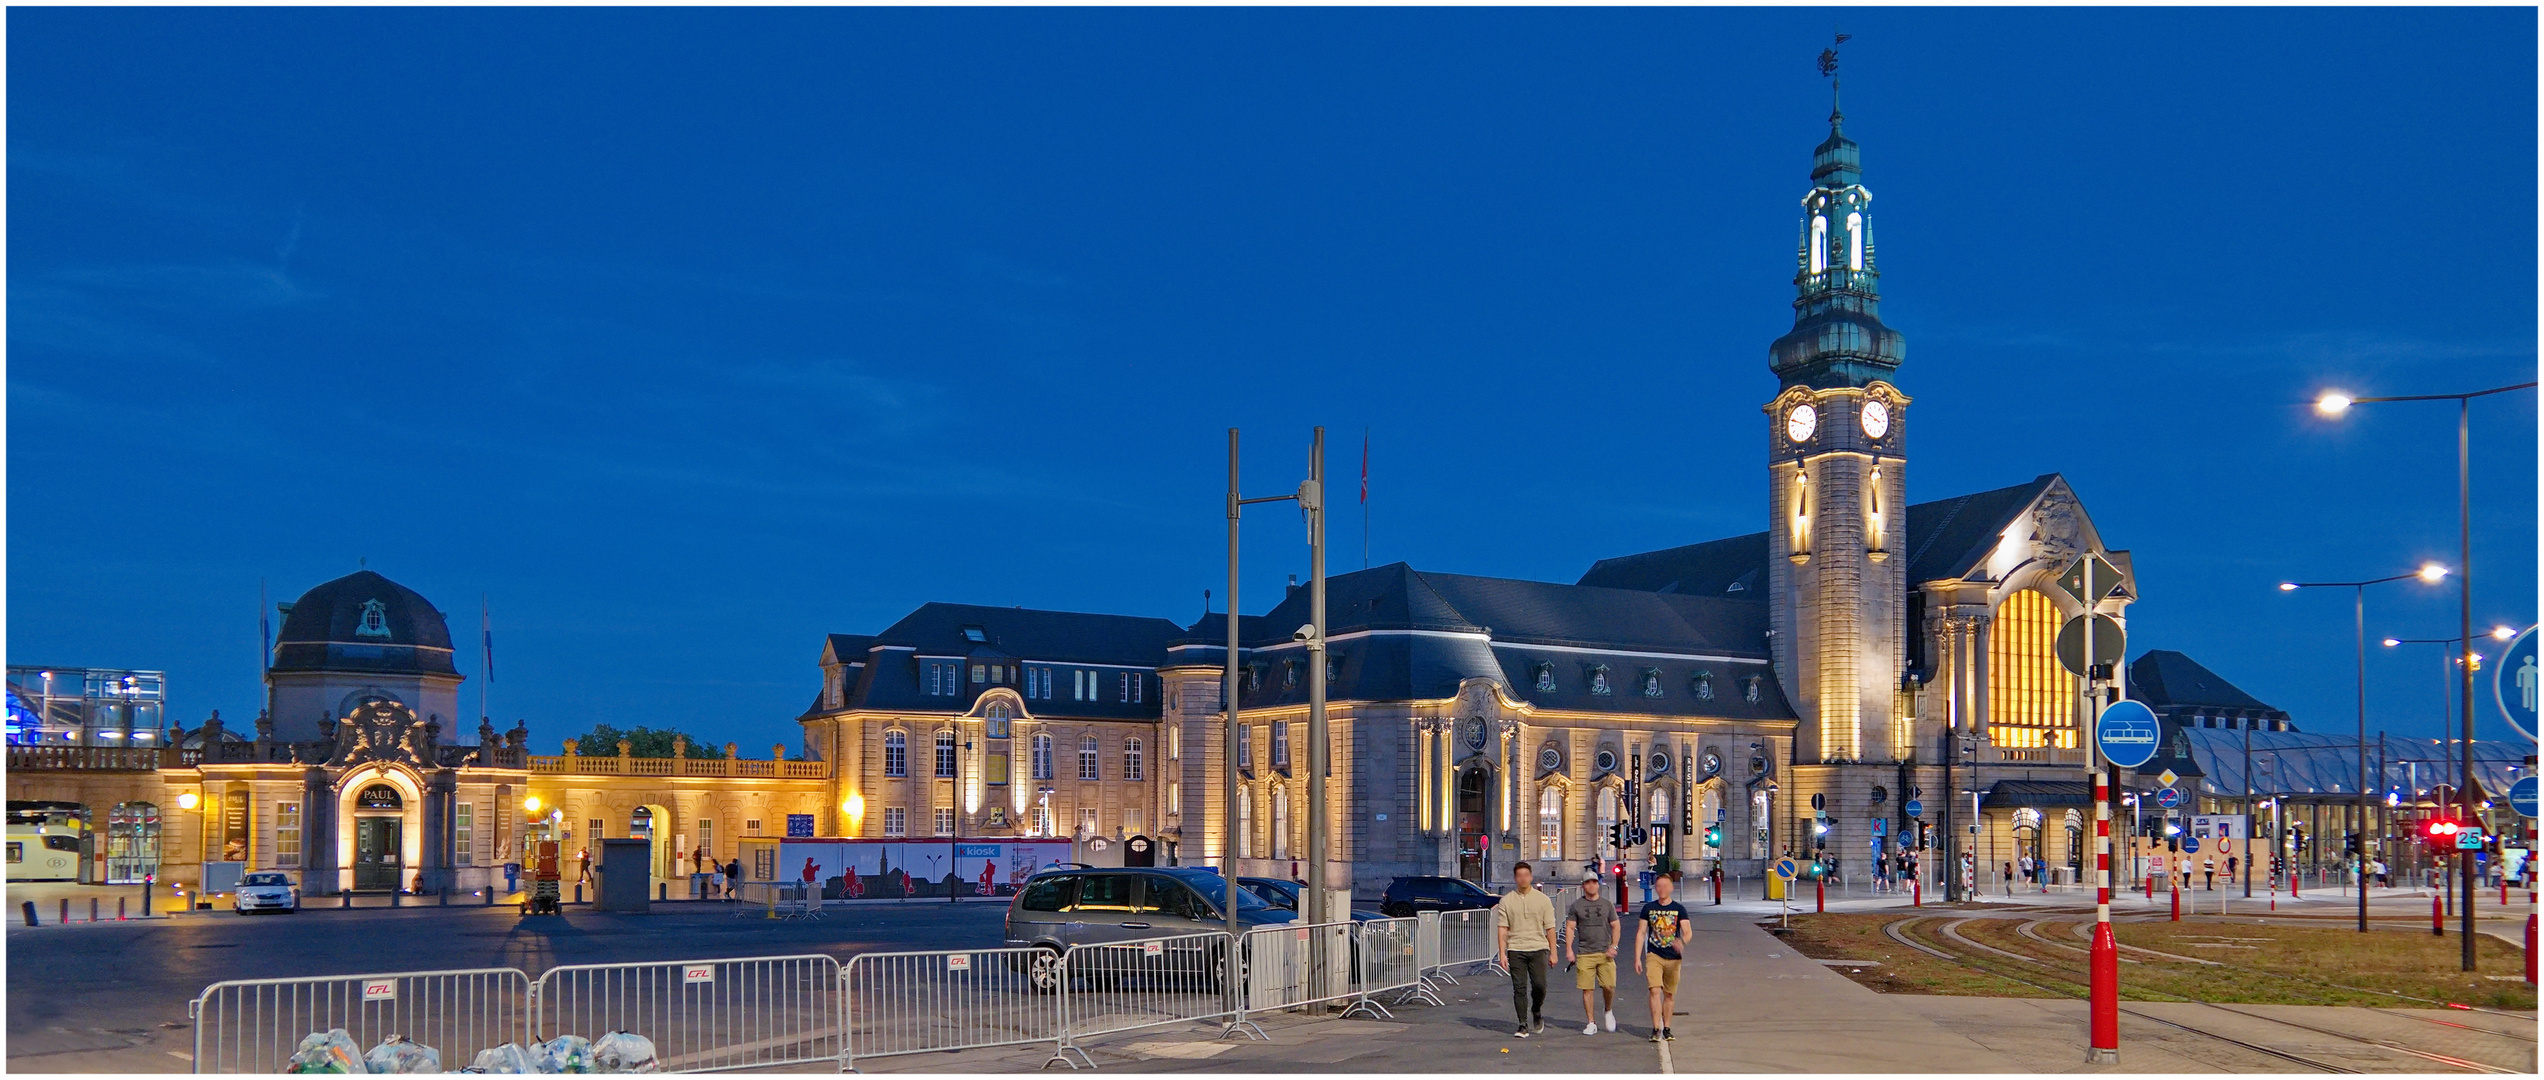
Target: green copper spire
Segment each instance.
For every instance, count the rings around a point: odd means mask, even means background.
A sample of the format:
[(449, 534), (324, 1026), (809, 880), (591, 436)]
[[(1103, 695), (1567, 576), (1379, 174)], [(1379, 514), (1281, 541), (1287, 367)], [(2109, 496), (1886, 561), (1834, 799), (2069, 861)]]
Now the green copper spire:
[(1814, 151), (1810, 190), (1804, 197), (1797, 267), (1794, 329), (1771, 345), (1771, 367), (1785, 386), (1861, 386), (1876, 380), (1889, 381), (1904, 358), (1904, 340), (1878, 320), (1879, 274), (1875, 259), (1869, 206), (1872, 195), (1862, 186), (1860, 147), (1844, 133), (1835, 79), (1837, 56), (1834, 46), (1820, 55), (1820, 71), (1833, 79), (1829, 135)]

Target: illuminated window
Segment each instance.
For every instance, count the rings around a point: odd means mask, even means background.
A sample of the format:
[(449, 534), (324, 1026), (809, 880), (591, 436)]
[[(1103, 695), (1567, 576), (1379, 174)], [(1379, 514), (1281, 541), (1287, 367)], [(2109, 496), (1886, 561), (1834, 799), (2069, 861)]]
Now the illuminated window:
[(2076, 680), (2058, 663), (2054, 639), (2063, 620), (2055, 604), (2037, 590), (2023, 590), (2010, 597), (1999, 607), (1989, 634), (1989, 727), (1992, 745), (2007, 748), (2077, 748), (2079, 736), (2075, 715), (2079, 700)]
[(884, 813), (884, 835), (888, 837), (898, 837), (905, 836), (907, 832), (907, 809), (903, 807), (887, 807)]
[(935, 755), (935, 775), (940, 778), (952, 778), (957, 776), (957, 762), (955, 736), (952, 731), (940, 731), (935, 736), (934, 743)]
[(1847, 235), (1846, 239), (1848, 268), (1853, 271), (1864, 270), (1863, 220), (1860, 213), (1850, 212), (1847, 216)]
[(1033, 778), (1037, 780), (1053, 780), (1054, 763), (1053, 758), (1053, 740), (1048, 734), (1036, 734), (1031, 741)]
[(1541, 790), (1538, 827), (1538, 859), (1553, 861), (1562, 859), (1562, 820), (1564, 805), (1563, 791), (1558, 787), (1550, 785)]
[(1089, 735), (1081, 739), (1080, 758), (1080, 779), (1088, 781), (1100, 780), (1100, 748), (1098, 740), (1095, 736)]
[(279, 802), (276, 811), (276, 866), (281, 867), (299, 867), (301, 859), (302, 810), (300, 802)]
[(1289, 801), (1286, 789), (1275, 789), (1272, 796), (1272, 810), (1271, 857), (1275, 859), (1289, 858)]
[(905, 733), (893, 730), (885, 735), (884, 748), (884, 772), (887, 777), (903, 777), (907, 775), (907, 737)]
[(1133, 781), (1144, 780), (1143, 744), (1141, 739), (1131, 738), (1126, 741), (1124, 748), (1124, 766), (1123, 779)]
[(1821, 215), (1813, 215), (1811, 226), (1811, 241), (1809, 249), (1809, 273), (1816, 275), (1826, 271), (1826, 259), (1828, 224), (1826, 217)]
[(1253, 792), (1240, 790), (1237, 806), (1237, 820), (1235, 832), (1237, 858), (1253, 858)]

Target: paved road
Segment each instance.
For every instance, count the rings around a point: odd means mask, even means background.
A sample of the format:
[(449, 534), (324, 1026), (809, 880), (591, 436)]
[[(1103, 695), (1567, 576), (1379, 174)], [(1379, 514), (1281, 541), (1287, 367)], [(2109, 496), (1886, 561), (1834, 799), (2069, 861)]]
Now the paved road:
[(660, 905), (648, 916), (601, 915), (577, 909), (565, 916), (526, 919), (510, 908), (314, 909), (296, 916), (207, 914), (143, 921), (7, 929), (7, 1066), (11, 1071), (162, 1072), (187, 1070), (192, 1041), (186, 1005), (204, 986), (220, 980), (514, 966), (534, 975), (559, 964), (659, 961), (811, 953), (840, 957), (886, 949), (945, 949), (994, 946), (1001, 942), (1004, 904), (939, 902), (834, 908), (825, 919), (775, 921), (734, 915), (734, 908), (713, 903)]

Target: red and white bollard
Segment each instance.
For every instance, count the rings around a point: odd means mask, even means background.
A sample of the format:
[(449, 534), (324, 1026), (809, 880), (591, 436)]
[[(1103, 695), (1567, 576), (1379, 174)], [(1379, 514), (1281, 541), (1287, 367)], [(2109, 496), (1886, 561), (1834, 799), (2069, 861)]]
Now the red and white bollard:
[(1820, 913), (1825, 913), (1825, 874), (1823, 876), (1815, 880), (1815, 910)]
[(2530, 913), (2526, 924), (2525, 947), (2525, 971), (2527, 983), (2532, 986), (2538, 983), (2537, 941), (2538, 937), (2537, 892), (2533, 860), (2534, 856), (2530, 854), (2527, 866), (2527, 883), (2529, 887), (2529, 901)]
[(2445, 907), (2443, 899), (2437, 895), (2433, 895), (2432, 902), (2432, 927), (2433, 935), (2439, 937), (2445, 937)]
[(2170, 891), (2171, 903), (2171, 921), (2180, 921), (2181, 915), (2181, 892), (2178, 880), (2173, 883)]
[[(1912, 907), (1922, 907), (1922, 882), (1921, 877), (1912, 879)], [(2530, 922), (2530, 943), (2533, 938), (2533, 921), (2531, 917)], [(2533, 963), (2530, 959), (2530, 970)]]
[(2097, 860), (2097, 919), (2089, 955), (2090, 1013), (2088, 1062), (2118, 1063), (2118, 975), (2116, 941), (2110, 920), (2111, 876), (2108, 773), (2098, 768), (2095, 773)]

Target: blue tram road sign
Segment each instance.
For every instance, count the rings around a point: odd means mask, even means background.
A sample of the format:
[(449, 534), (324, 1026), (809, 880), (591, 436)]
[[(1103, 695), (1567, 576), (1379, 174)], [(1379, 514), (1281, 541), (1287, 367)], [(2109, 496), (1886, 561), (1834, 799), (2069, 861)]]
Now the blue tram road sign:
[(2095, 740), (2103, 755), (2120, 768), (2137, 768), (2152, 760), (2160, 742), (2160, 729), (2156, 717), (2147, 706), (2131, 699), (2110, 704), (2102, 713), (2095, 726)]

